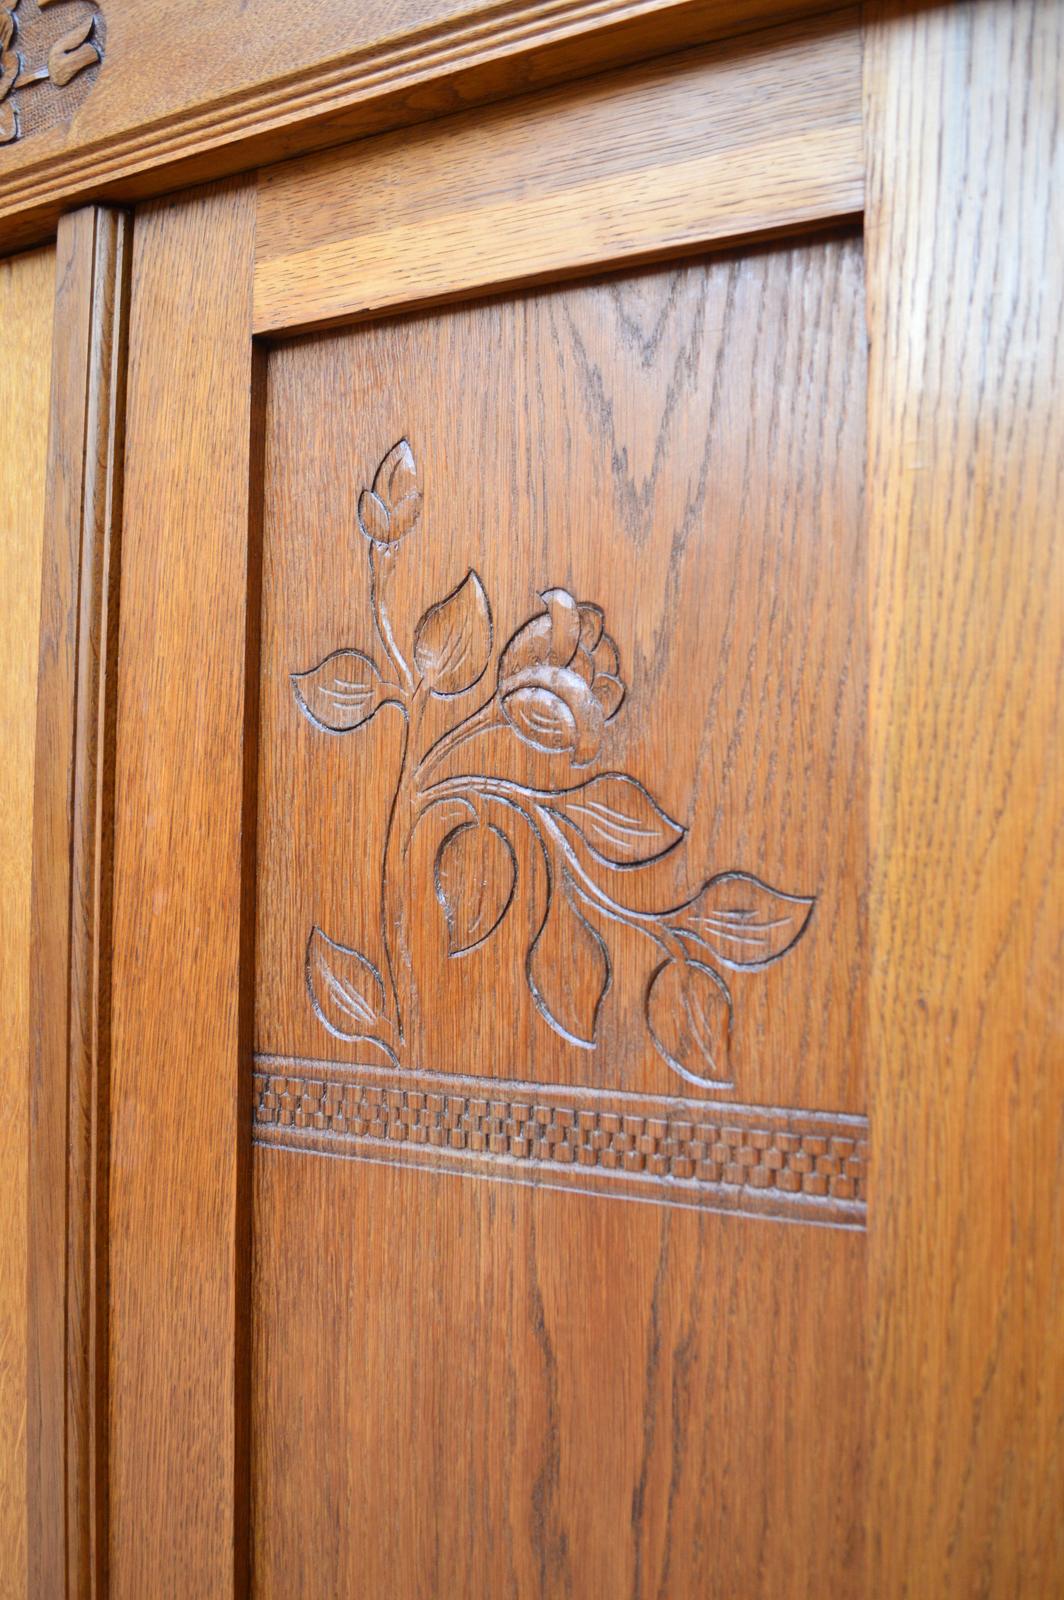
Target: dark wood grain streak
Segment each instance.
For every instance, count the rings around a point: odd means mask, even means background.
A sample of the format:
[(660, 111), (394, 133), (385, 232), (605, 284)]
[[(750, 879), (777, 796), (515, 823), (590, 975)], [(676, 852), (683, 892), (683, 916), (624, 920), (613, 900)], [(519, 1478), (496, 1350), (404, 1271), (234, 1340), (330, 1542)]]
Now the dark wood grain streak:
[(42, 591), (33, 856), (32, 1015), (29, 1309), (30, 1322), (29, 1439), (30, 1595), (93, 1594), (106, 1569), (106, 1506), (108, 1026), (113, 752), (113, 676), (121, 507), (126, 319), (128, 315), (129, 221), (118, 213), (88, 207), (64, 220), (58, 237), (45, 545)]
[(1064, 179), (1064, 7), (1027, 0), (1002, 5), (983, 0), (916, 15), (900, 4), (873, 5), (867, 58), (870, 545), (873, 658), (871, 705), (872, 828), (870, 1063), (874, 1196), (870, 1211), (871, 1287), (869, 1594), (880, 1600), (934, 1595), (1033, 1600), (1064, 1593), (1064, 1086), (1061, 1009), (1064, 671), (1064, 407), (1064, 230), (1060, 200)]
[(115, 846), (112, 1174), (111, 1593), (114, 1598), (167, 1594), (223, 1600), (247, 1589), (246, 1440), (240, 1395), (245, 1376), (247, 1242), (244, 1230), (250, 1075), (248, 928), (254, 821), (243, 810), (255, 745), (244, 737), (255, 704), (245, 685), (255, 630), (256, 564), (250, 553), (255, 395), (250, 324), (254, 208), (252, 186), (237, 183), (157, 206), (138, 216), (130, 342), (129, 433), (119, 666), (118, 813)]

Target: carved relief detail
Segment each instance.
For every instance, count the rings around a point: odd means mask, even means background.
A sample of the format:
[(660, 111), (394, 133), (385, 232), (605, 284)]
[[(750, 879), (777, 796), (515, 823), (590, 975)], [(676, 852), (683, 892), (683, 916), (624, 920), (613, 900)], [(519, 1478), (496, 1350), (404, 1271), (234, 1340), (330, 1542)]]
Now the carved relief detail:
[[(0, 6), (0, 145), (14, 143), (31, 128), (23, 128), (22, 92), (47, 83), (55, 90), (63, 90), (89, 68), (98, 65), (102, 58), (102, 19), (98, 10), (75, 0), (5, 0)], [(63, 26), (63, 13), (69, 13), (67, 26)]]
[(861, 1118), (568, 1089), (484, 1079), (469, 1080), (264, 1056), (256, 1058), (253, 1137), (258, 1143), (433, 1166), (506, 1181), (582, 1187), (668, 1204), (733, 1210), (863, 1227), (866, 1213), (867, 1123)]
[[(697, 1085), (732, 1088), (729, 1054), (733, 1007), (726, 971), (755, 972), (786, 955), (806, 929), (814, 897), (781, 892), (749, 873), (728, 869), (707, 877), (689, 898), (657, 910), (638, 909), (637, 875), (683, 846), (687, 833), (636, 776), (596, 769), (606, 729), (621, 713), (627, 694), (620, 655), (601, 608), (559, 586), (544, 589), (535, 610), (497, 652), (491, 604), (480, 576), (471, 569), (414, 626), (411, 662), (399, 646), (389, 606), (390, 582), (403, 542), (421, 520), (422, 494), (411, 446), (403, 438), (384, 456), (358, 503), (377, 641), (375, 653), (345, 646), (291, 679), (297, 705), (317, 731), (350, 735), (390, 706), (401, 719), (397, 772), (380, 871), (381, 966), (315, 927), (306, 946), (306, 981), (313, 1010), (327, 1031), (349, 1041), (370, 1041), (395, 1063), (404, 1042), (408, 975), (396, 953), (402, 942), (402, 875), (415, 832), (430, 814), (449, 826), (436, 851), (433, 884), (449, 956), (457, 960), (489, 941), (522, 890), (515, 839), (522, 831), (544, 869), (547, 895), (524, 962), (524, 978), (542, 1021), (575, 1047), (595, 1049), (600, 1009), (615, 975), (609, 935), (617, 923), (638, 931), (654, 949), (642, 1003), (647, 1036), (676, 1074)], [(553, 781), (534, 788), (503, 771), (487, 772), (470, 758), (485, 734), (501, 732), (548, 760)], [(431, 698), (458, 701), (481, 686), (477, 704), (431, 743), (420, 738), (424, 712)]]

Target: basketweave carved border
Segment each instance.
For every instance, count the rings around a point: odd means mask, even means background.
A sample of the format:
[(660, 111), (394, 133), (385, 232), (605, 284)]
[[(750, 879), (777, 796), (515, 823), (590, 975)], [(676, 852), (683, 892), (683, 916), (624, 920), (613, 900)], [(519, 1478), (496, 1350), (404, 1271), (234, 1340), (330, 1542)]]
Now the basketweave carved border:
[(659, 1204), (861, 1229), (866, 1226), (867, 1120), (857, 1115), (782, 1109), (388, 1069), (262, 1054), (254, 1058), (253, 1143), (362, 1160), (393, 1163), (546, 1188), (565, 1188)]

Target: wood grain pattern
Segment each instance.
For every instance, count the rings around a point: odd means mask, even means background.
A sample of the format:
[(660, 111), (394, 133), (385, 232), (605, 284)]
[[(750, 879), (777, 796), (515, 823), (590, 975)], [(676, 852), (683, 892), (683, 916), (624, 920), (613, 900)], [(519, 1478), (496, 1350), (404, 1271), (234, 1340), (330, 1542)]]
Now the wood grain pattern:
[[(863, 746), (866, 631), (861, 524), (863, 387), (860, 252), (848, 239), (794, 249), (779, 248), (478, 305), (282, 346), (271, 356), (265, 551), (257, 1048), (280, 1054), (380, 1062), (396, 1052), (408, 1067), (665, 1095), (731, 1092), (743, 1103), (864, 1112), (859, 996), (865, 863)], [(663, 952), (675, 956), (687, 904), (710, 882), (738, 871), (789, 896), (753, 919), (783, 930), (766, 971), (744, 971), (745, 946), (700, 955), (733, 989), (730, 1055), (662, 1034), (650, 986)], [(509, 661), (548, 621), (547, 592), (555, 614), (571, 594), (597, 614), (603, 636), (582, 665), (588, 676), (616, 664), (609, 720), (595, 724), (577, 686), (556, 678), (594, 747), (544, 755), (505, 707), (523, 669)], [(475, 576), (492, 628), (476, 645), (478, 679), (465, 694), (403, 698), (374, 627), (371, 571), (397, 647), (421, 674), (431, 669), (417, 623)], [(486, 881), (498, 929), (458, 957), (444, 899), (464, 912), (466, 891), (439, 880), (444, 836), (473, 812), (510, 842), (510, 876)], [(416, 449), (419, 520), (400, 542), (373, 550), (362, 532), (383, 446), (406, 435)], [(605, 773), (631, 821), (661, 835), (628, 858), (593, 829)], [(381, 1020), (364, 1026), (334, 1009), (333, 981), (358, 986)], [(375, 699), (349, 717), (352, 662), (365, 668)], [(576, 872), (562, 839), (584, 851), (576, 910), (562, 880)], [(715, 979), (691, 975), (692, 999), (711, 1007)], [(728, 1045), (725, 1001), (705, 1027)], [(405, 807), (444, 799), (417, 828)], [(339, 659), (349, 667), (336, 701), (331, 676)], [(375, 1035), (379, 1045), (348, 1044), (336, 1033)], [(480, 706), (479, 721), (438, 742)]]
[(368, 0), (354, 8), (345, 0), (321, 0), (295, 17), (283, 0), (217, 0), (210, 6), (175, 7), (166, 0), (108, 7), (107, 61), (94, 90), (68, 130), (56, 127), (4, 152), (0, 164), (0, 236), (7, 248), (45, 238), (65, 206), (95, 198), (128, 202), (459, 109), (715, 38), (837, 8), (836, 0), (478, 0), (456, 9), (448, 0)]
[(859, 211), (863, 202), (860, 40), (855, 13), (845, 26), (841, 18), (760, 34), (547, 93), (267, 171), (261, 177), (254, 312), (256, 331), (290, 329), (513, 283), (539, 280), (584, 268), (692, 249), (712, 239), (784, 231), (815, 220)]
[(244, 828), (246, 663), (257, 603), (248, 561), (253, 375), (249, 332), (254, 209), (254, 188), (238, 183), (149, 210), (138, 218), (135, 243), (119, 684), (115, 874), (111, 1234), (111, 1596), (157, 1594), (220, 1598), (245, 1592), (245, 1461), (240, 1425), (247, 1254), (241, 1233), (249, 1117), (250, 1057), (245, 1055), (246, 985), (251, 969), (245, 901), (253, 826)]
[(868, 1592), (876, 1596), (971, 1595), (1029, 1600), (1064, 1592), (1064, 1189), (1064, 1079), (1061, 1072), (1062, 554), (1064, 235), (1061, 216), (1064, 8), (1025, 2), (949, 5), (919, 18), (892, 4), (874, 9), (869, 54), (870, 563), (874, 650), (871, 705), (873, 882), (870, 1057), (875, 1188), (872, 1221), (871, 1499)]
[(114, 651), (114, 614), (120, 522), (129, 223), (121, 214), (87, 207), (64, 220), (58, 236), (38, 691), (33, 856), (29, 1213), (34, 1247), (30, 1257), (29, 1502), (30, 1595), (83, 1594), (106, 1563), (106, 1272), (108, 951), (110, 927), (110, 843), (113, 770), (113, 694), (106, 682)]
[(3, 1600), (24, 1600), (27, 1581), (27, 1255), (27, 1200), (29, 1132), (29, 969), (32, 827), (40, 585), (45, 499), (48, 399), (56, 252), (48, 249), (0, 263), (0, 327), (4, 329), (5, 359), (0, 368), (0, 499), (4, 507), (4, 532), (0, 544), (0, 593), (4, 598), (0, 645), (0, 945), (0, 1012), (4, 1020), (0, 1085), (5, 1111), (0, 1124), (0, 1216), (3, 1220), (3, 1247), (0, 1253), (0, 1591)]
[(255, 1150), (254, 1572), (262, 1599), (354, 1593), (466, 1597), (596, 1595), (691, 1597), (855, 1595), (861, 1579), (863, 1236), (730, 1219), (355, 1163)]
[[(270, 351), (266, 421), (255, 1042), (259, 1050), (318, 1059), (258, 1063), (261, 1107), (287, 1148), (254, 1148), (253, 1473), (255, 1587), (265, 1595), (342, 1593), (691, 1596), (855, 1592), (861, 1570), (863, 1253), (853, 1196), (830, 1188), (864, 1129), (861, 1010), (866, 635), (862, 529), (863, 287), (860, 242), (846, 235), (593, 281), (292, 342)], [(626, 826), (594, 832), (605, 812), (592, 799), (564, 825), (596, 840), (596, 875), (627, 908), (677, 904), (718, 868), (746, 869), (817, 900), (809, 932), (765, 970), (734, 972), (733, 1090), (673, 1036), (664, 1054), (647, 1028), (657, 953), (641, 928), (586, 902), (536, 965), (549, 889), (567, 895), (557, 853), (546, 885), (516, 812), (531, 793), (594, 781), (605, 771), (613, 804), (642, 802)], [(388, 923), (397, 771), (424, 746), (437, 783), (486, 772), (506, 802), (474, 827), (465, 812), (412, 832), (400, 914)], [(778, 1107), (828, 1108), (834, 1135), (857, 1134), (846, 1153), (802, 1148), (801, 1115)], [(698, 1205), (757, 1211), (761, 1219), (699, 1212)], [(571, 627), (568, 667), (547, 656)], [(527, 692), (548, 722), (521, 721)], [(782, 1215), (830, 1226), (780, 1226)]]

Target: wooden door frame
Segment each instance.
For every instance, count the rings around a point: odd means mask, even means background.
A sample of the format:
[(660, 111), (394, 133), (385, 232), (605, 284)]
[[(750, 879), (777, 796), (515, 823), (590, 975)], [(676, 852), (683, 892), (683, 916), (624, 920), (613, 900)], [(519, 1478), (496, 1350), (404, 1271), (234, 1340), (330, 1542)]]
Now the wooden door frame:
[[(1064, 40), (1061, 7), (985, 0), (940, 7), (881, 0), (865, 9), (863, 214), (868, 286), (872, 848), (868, 1022), (874, 1184), (869, 1239), (871, 1314), (868, 1593), (1042, 1593), (1064, 1563), (1052, 1514), (1062, 1491), (1057, 1433), (1064, 1383), (1052, 1336), (1052, 1296), (1064, 1280), (1056, 1162), (1064, 1112), (1050, 1057), (1053, 1032), (1052, 794), (1038, 763), (1051, 744), (1060, 642), (1044, 603), (1060, 579), (1052, 528), (1059, 492), (1044, 464), (1064, 458), (1053, 383), (1061, 304), (1034, 261), (1003, 257), (1013, 315), (980, 254), (995, 182), (1012, 196), (1000, 218), (1013, 237), (1041, 236), (1044, 262), (1061, 249), (1051, 200), (1062, 162), (1052, 134), (1061, 92), (1049, 73)], [(257, 600), (256, 459), (263, 385), (259, 338), (543, 277), (543, 271), (476, 273), (370, 305), (354, 278), (348, 302), (264, 313), (255, 235), (280, 171), (152, 203), (137, 213), (133, 244), (129, 472), (120, 462), (124, 226), (96, 212), (90, 253), (80, 235), (76, 322), (111, 327), (86, 346), (112, 376), (92, 488), (56, 484), (49, 524), (58, 646), (42, 653), (37, 989), (42, 1045), (36, 1190), (39, 1403), (66, 1467), (33, 1477), (41, 1567), (35, 1593), (115, 1594), (165, 1580), (174, 1593), (239, 1596), (247, 1589), (246, 1380)], [(108, 745), (118, 695), (117, 781), (150, 770), (168, 819), (117, 819), (114, 1051), (107, 1074), (110, 931)], [(164, 692), (169, 673), (191, 688), (153, 729), (138, 710), (145, 687), (122, 677), (135, 643), (151, 666), (150, 690)], [(121, 570), (137, 603), (123, 608), (116, 675), (112, 611), (86, 599), (114, 595), (120, 482), (128, 509)], [(85, 1105), (92, 1108), (63, 1222), (48, 1210)], [(693, 235), (684, 249), (770, 235), (809, 216)], [(106, 1330), (108, 1240), (118, 1247), (110, 1360), (81, 1326)], [(944, 835), (944, 804), (966, 792), (974, 748), (989, 804), (959, 804)], [(204, 833), (210, 846), (177, 869), (160, 844)], [(217, 440), (205, 473), (200, 416), (207, 371)], [(52, 971), (71, 994), (65, 1031), (46, 1015)], [(99, 1535), (107, 1495), (91, 1500), (110, 1443), (113, 1524)], [(665, 237), (600, 261), (659, 258), (677, 247)], [(63, 931), (62, 896), (93, 909), (89, 927)], [(116, 1158), (106, 1227), (99, 1209), (110, 1127)], [(159, 1203), (173, 1183), (191, 1198), (180, 1219)], [(940, 929), (970, 926), (979, 931), (944, 954)], [(52, 419), (57, 460), (80, 424)], [(59, 1379), (58, 1349), (80, 1352), (76, 1376)], [(158, 1415), (159, 1373), (181, 1401)], [(956, 683), (980, 686), (951, 721)], [(941, 1438), (954, 1440), (965, 1470), (943, 1463)], [(926, 782), (898, 783), (933, 751)], [(244, 166), (270, 148), (253, 138), (240, 147)], [(170, 410), (168, 433), (151, 424), (161, 394)], [(92, 641), (112, 641), (97, 674)], [(589, 268), (553, 259), (549, 276)]]
[(89, 206), (64, 217), (58, 228), (40, 619), (31, 898), (28, 1202), (27, 1448), (28, 1588), (33, 1595), (86, 1595), (106, 1592), (107, 1242), (111, 877), (115, 687), (131, 222), (122, 212)]

